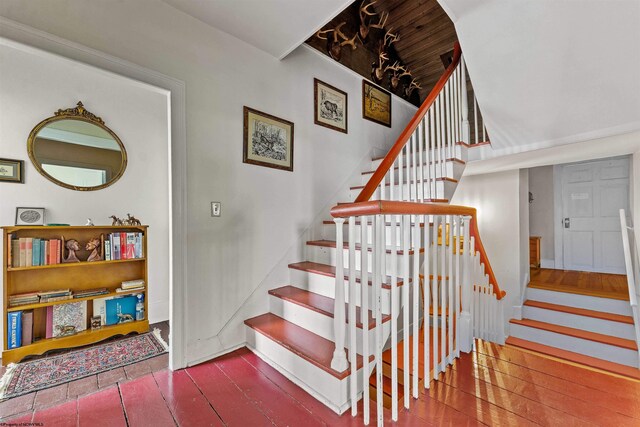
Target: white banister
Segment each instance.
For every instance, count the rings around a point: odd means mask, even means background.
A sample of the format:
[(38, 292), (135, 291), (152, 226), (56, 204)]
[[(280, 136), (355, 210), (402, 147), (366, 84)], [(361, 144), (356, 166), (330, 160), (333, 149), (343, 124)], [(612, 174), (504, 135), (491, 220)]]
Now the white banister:
[[(631, 243), (636, 243), (634, 229), (631, 227), (627, 226), (625, 210), (621, 208), (619, 212), (620, 218), (624, 256), (626, 269), (629, 298), (633, 316), (634, 326), (638, 348), (640, 348), (640, 314), (638, 306), (638, 297), (639, 293), (638, 288), (640, 278), (636, 276), (635, 271), (634, 260), (637, 266), (640, 262), (637, 250), (637, 245)], [(638, 367), (640, 368), (640, 353), (639, 355)]]
[(336, 258), (336, 286), (335, 293), (334, 324), (335, 348), (331, 364), (331, 368), (339, 372), (345, 371), (348, 367), (348, 363), (345, 350), (345, 301), (344, 278), (344, 261), (341, 251), (344, 245), (343, 230), (344, 218), (335, 218), (334, 221), (336, 225), (336, 248), (339, 255)]
[(466, 77), (466, 69), (465, 65), (464, 56), (462, 56), (460, 61), (461, 81), (461, 98), (462, 104), (461, 108), (462, 116), (462, 141), (468, 144), (470, 143), (470, 128), (468, 116), (469, 111), (468, 102), (468, 97)]

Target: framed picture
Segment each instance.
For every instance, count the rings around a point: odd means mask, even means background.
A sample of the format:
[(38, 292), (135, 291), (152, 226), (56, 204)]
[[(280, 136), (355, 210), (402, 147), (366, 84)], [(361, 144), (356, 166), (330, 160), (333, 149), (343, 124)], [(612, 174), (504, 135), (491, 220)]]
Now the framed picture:
[(23, 172), (24, 168), (24, 161), (18, 160), (6, 159), (0, 158), (0, 182), (24, 183), (24, 176)]
[(244, 130), (243, 153), (243, 162), (246, 163), (290, 171), (293, 171), (294, 126), (291, 122), (244, 106)]
[(391, 94), (387, 91), (363, 79), (362, 94), (362, 104), (363, 118), (386, 126), (391, 127)]
[(15, 225), (44, 225), (45, 221), (45, 208), (16, 207), (16, 214)]
[(320, 79), (314, 78), (314, 123), (343, 133), (348, 133), (347, 126), (347, 112), (348, 108), (347, 101), (347, 93), (319, 80)]

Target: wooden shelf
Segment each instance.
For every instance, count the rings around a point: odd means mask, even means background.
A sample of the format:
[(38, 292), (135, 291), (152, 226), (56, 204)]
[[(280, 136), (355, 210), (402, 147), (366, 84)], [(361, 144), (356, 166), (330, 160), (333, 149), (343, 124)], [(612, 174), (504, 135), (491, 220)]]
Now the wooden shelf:
[(88, 301), (100, 298), (114, 297), (119, 296), (129, 295), (143, 293), (147, 292), (146, 287), (145, 289), (141, 289), (122, 292), (110, 292), (106, 294), (96, 295), (87, 297), (77, 298), (73, 298), (65, 300), (55, 301), (17, 306), (9, 307), (7, 308), (7, 312), (19, 311), (28, 310), (46, 307), (56, 305), (84, 301)]
[(6, 271), (10, 272), (30, 270), (38, 270), (54, 268), (75, 268), (89, 266), (96, 266), (108, 264), (114, 264), (131, 262), (135, 262), (146, 261), (146, 258), (139, 258), (120, 260), (98, 261), (87, 262), (87, 261), (68, 263), (53, 264), (40, 266), (18, 267), (8, 267)]

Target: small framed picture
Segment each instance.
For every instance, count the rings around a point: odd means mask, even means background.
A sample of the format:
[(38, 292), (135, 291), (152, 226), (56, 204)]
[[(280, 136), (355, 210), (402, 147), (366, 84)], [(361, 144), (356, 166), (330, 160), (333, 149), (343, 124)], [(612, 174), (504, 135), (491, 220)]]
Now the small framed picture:
[(24, 176), (23, 172), (24, 168), (24, 161), (20, 160), (17, 160), (0, 158), (0, 182), (20, 183), (24, 183)]
[(347, 110), (348, 112), (347, 93), (319, 80), (320, 79), (314, 78), (314, 123), (340, 132), (348, 133)]
[(102, 325), (102, 319), (100, 315), (96, 315), (91, 317), (91, 329), (100, 329)]
[(16, 214), (15, 225), (45, 225), (45, 208), (16, 207)]
[(362, 94), (362, 106), (363, 118), (386, 126), (391, 127), (391, 94), (387, 91), (363, 79)]
[(293, 171), (294, 127), (294, 123), (244, 106), (244, 130), (243, 153), (243, 162), (282, 170)]

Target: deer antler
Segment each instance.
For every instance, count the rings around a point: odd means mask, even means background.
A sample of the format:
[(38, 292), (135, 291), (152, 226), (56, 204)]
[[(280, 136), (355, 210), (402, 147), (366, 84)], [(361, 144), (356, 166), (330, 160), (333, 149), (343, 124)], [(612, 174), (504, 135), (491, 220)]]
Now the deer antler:
[(384, 72), (389, 71), (394, 71), (394, 74), (402, 68), (399, 61), (397, 61), (392, 65), (388, 65), (384, 68)]
[(315, 34), (319, 39), (326, 40), (329, 38), (326, 35), (329, 33), (334, 32), (334, 29), (330, 29), (326, 30), (317, 30), (319, 31)]
[(407, 68), (405, 68), (401, 71), (403, 72), (397, 77), (400, 78), (406, 76), (412, 76), (412, 72)]
[(340, 43), (340, 46), (350, 45), (353, 51), (357, 48), (356, 43), (356, 39), (358, 38), (358, 34), (356, 33), (351, 39), (346, 36), (341, 30), (341, 28), (347, 23), (345, 22), (340, 23), (335, 29), (334, 36), (334, 40), (337, 44), (338, 39), (337, 41), (338, 36), (344, 40)]
[(409, 85), (405, 90), (405, 93), (407, 97), (410, 97), (414, 90), (418, 89), (419, 90), (421, 89), (421, 85), (418, 83), (417, 82), (415, 78), (414, 78)]
[(366, 1), (367, 0), (363, 0), (363, 1), (359, 9), (359, 14), (362, 26), (363, 25), (365, 25), (366, 16), (374, 16), (378, 14), (374, 11), (369, 11), (368, 8), (374, 5), (377, 1), (378, 0), (373, 0), (373, 1), (365, 5)]
[(384, 45), (391, 46), (392, 44), (400, 39), (400, 37), (399, 33), (393, 34), (392, 32), (392, 28), (390, 28), (386, 33), (384, 37)]
[(377, 24), (371, 24), (370, 23), (369, 28), (374, 28), (383, 29), (389, 16), (388, 12), (383, 12), (378, 16), (380, 16), (379, 20)]

